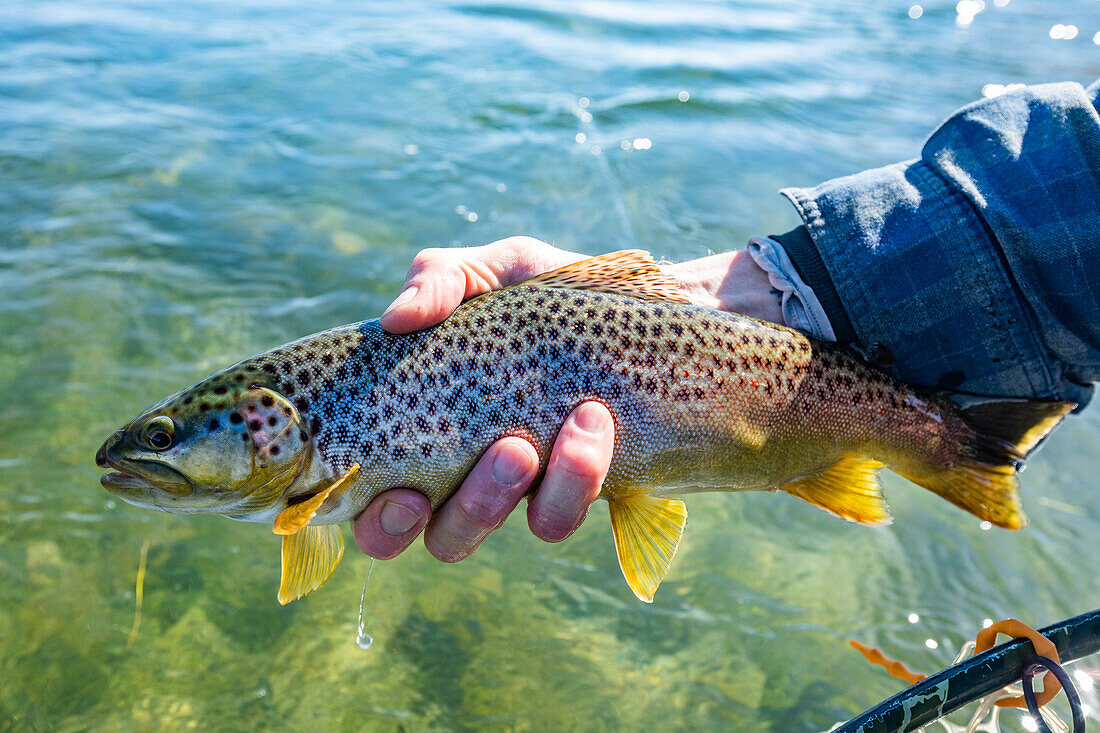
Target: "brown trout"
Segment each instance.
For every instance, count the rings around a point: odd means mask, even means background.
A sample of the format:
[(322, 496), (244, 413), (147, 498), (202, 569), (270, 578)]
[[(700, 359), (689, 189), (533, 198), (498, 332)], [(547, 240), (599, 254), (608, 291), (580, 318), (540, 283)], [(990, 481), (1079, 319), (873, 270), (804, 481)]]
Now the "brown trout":
[(883, 465), (987, 521), (1013, 530), (1024, 525), (1015, 476), (1024, 459), (1074, 405), (1050, 401), (996, 401), (963, 408), (940, 396), (912, 389), (864, 363), (848, 348), (817, 341), (783, 326), (690, 305), (644, 251), (629, 251), (593, 258), (469, 300), (437, 327), (406, 335), (385, 333), (376, 320), (340, 327), (276, 348), (224, 369), (146, 410), (110, 437), (96, 455), (97, 465), (116, 469), (102, 478), (102, 485), (133, 505), (170, 512), (223, 514), (241, 520), (270, 523), (282, 539), (282, 578), (277, 600), (285, 604), (321, 586), (333, 574), (345, 547), (338, 524), (356, 516), (376, 494), (395, 486), (419, 489), (436, 508), (451, 495), (487, 448), (503, 436), (521, 436), (537, 447), (543, 467), (565, 417), (584, 400), (600, 400), (614, 415), (616, 446), (600, 496), (608, 501), (620, 569), (637, 597), (648, 603), (666, 574), (685, 527), (686, 509), (678, 495), (703, 491), (781, 490), (852, 522), (879, 526), (891, 520), (875, 475)]

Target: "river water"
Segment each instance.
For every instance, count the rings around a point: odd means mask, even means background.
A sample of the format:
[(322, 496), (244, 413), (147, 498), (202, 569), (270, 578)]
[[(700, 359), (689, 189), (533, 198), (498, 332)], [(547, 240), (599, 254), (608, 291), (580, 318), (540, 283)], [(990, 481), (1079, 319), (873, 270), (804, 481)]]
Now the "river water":
[[(100, 489), (92, 455), (108, 433), (146, 405), (224, 365), (297, 336), (381, 313), (419, 248), (531, 234), (589, 254), (636, 246), (675, 260), (740, 247), (751, 234), (785, 231), (797, 218), (776, 191), (915, 156), (925, 135), (955, 108), (1003, 85), (1100, 77), (1100, 5), (1094, 0), (954, 2), (652, 2), (616, 0), (332, 2), (31, 2), (0, 2), (0, 730), (85, 730), (822, 730), (901, 688), (847, 646), (849, 637), (880, 646), (922, 672), (940, 669), (987, 618), (1015, 616), (1040, 626), (1100, 606), (1099, 420), (1095, 407), (1069, 420), (1022, 476), (1031, 526), (1019, 533), (981, 529), (977, 520), (895, 476), (884, 481), (897, 522), (881, 531), (847, 525), (787, 496), (693, 495), (685, 542), (652, 607), (634, 601), (619, 575), (604, 506), (565, 544), (543, 545), (516, 516), (465, 563), (440, 565), (420, 545), (375, 569), (365, 595), (364, 628), (375, 641), (367, 651), (357, 646), (357, 603), (369, 562), (353, 546), (324, 590), (285, 608), (275, 604), (279, 541), (264, 528), (213, 517), (174, 517), (130, 508)], [(147, 542), (141, 623), (135, 635), (135, 573)], [(1075, 26), (1076, 38), (1051, 38), (1055, 24)]]

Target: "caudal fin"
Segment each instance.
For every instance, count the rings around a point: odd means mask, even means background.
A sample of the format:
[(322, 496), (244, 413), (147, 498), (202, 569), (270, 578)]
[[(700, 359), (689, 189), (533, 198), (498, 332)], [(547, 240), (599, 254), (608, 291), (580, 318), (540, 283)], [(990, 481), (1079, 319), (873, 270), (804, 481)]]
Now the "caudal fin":
[(961, 410), (961, 415), (971, 432), (964, 440), (961, 456), (947, 466), (931, 467), (925, 472), (902, 472), (906, 477), (980, 518), (995, 525), (1010, 529), (1020, 529), (1027, 523), (1019, 498), (1017, 474), (1028, 456), (1076, 404), (1068, 402), (1028, 400), (1007, 400), (976, 404)]

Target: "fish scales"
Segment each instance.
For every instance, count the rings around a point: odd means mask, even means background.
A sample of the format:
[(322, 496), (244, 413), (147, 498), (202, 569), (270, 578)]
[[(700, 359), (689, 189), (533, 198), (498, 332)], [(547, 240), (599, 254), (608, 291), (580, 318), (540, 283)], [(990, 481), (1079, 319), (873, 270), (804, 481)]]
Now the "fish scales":
[(834, 386), (822, 375), (817, 388), (803, 391), (811, 351), (808, 339), (795, 332), (737, 316), (686, 305), (657, 303), (577, 290), (514, 288), (464, 305), (439, 328), (408, 335), (387, 334), (374, 320), (297, 342), (250, 359), (211, 382), (260, 383), (294, 397), (294, 405), (307, 419), (319, 453), (336, 475), (357, 462), (363, 467), (342, 508), (319, 521), (342, 521), (357, 513), (378, 493), (397, 484), (422, 490), (436, 507), (450, 495), (486, 448), (498, 439), (512, 434), (531, 440), (545, 461), (563, 419), (582, 401), (595, 399), (607, 404), (616, 420), (616, 449), (604, 490), (607, 494), (665, 483), (675, 475), (677, 491), (690, 486), (690, 477), (705, 482), (699, 487), (758, 488), (777, 485), (774, 469), (731, 476), (722, 471), (729, 463), (741, 463), (761, 450), (739, 436), (748, 429), (768, 432), (779, 440), (800, 430), (784, 419), (783, 408), (797, 399), (809, 407)]
[[(221, 382), (259, 382), (289, 395), (308, 422), (319, 453), (336, 475), (358, 462), (363, 469), (342, 507), (317, 521), (343, 521), (358, 513), (377, 493), (397, 485), (420, 489), (436, 507), (451, 495), (485, 449), (503, 436), (529, 438), (545, 463), (563, 419), (582, 401), (596, 399), (607, 405), (616, 421), (616, 447), (604, 494), (661, 486), (665, 494), (702, 490), (763, 489), (818, 470), (839, 451), (860, 449), (881, 455), (892, 427), (917, 422), (928, 435), (941, 425), (929, 402), (903, 397), (897, 385), (848, 354), (783, 327), (695, 306), (639, 300), (586, 291), (517, 287), (467, 303), (440, 327), (408, 335), (388, 334), (374, 320), (302, 340), (258, 356), (226, 372)], [(819, 445), (820, 460), (807, 465), (805, 448), (790, 467), (781, 460), (797, 442)]]
[(977, 515), (1006, 528), (1023, 526), (1014, 476), (1021, 461), (1072, 406), (1067, 403), (1026, 402), (961, 409), (944, 398), (912, 389), (862, 361), (846, 347), (819, 342), (789, 328), (685, 303), (647, 257), (631, 252), (596, 258), (466, 302), (435, 328), (404, 335), (386, 333), (375, 320), (328, 330), (244, 360), (149, 409), (105, 442), (96, 461), (121, 471), (104, 477), (104, 485), (132, 503), (173, 511), (209, 511), (254, 521), (274, 521), (274, 532), (284, 535), (282, 602), (308, 592), (326, 580), (344, 548), (338, 530), (322, 529), (355, 516), (380, 492), (398, 486), (420, 490), (435, 509), (450, 496), (489, 446), (506, 435), (530, 440), (545, 468), (557, 432), (569, 413), (585, 400), (604, 402), (615, 420), (615, 452), (600, 494), (609, 502), (620, 564), (634, 593), (648, 601), (667, 570), (687, 517), (682, 501), (670, 497), (700, 491), (783, 490), (853, 522), (882, 525), (890, 520), (874, 474), (883, 464)]

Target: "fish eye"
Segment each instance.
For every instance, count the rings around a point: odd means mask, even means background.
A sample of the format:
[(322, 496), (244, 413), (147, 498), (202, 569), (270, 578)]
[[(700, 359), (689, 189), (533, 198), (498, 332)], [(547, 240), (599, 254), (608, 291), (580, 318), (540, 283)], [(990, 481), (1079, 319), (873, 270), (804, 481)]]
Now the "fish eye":
[(141, 442), (148, 448), (155, 451), (163, 451), (172, 446), (175, 429), (174, 422), (168, 416), (158, 416), (149, 421), (142, 430), (140, 438)]

